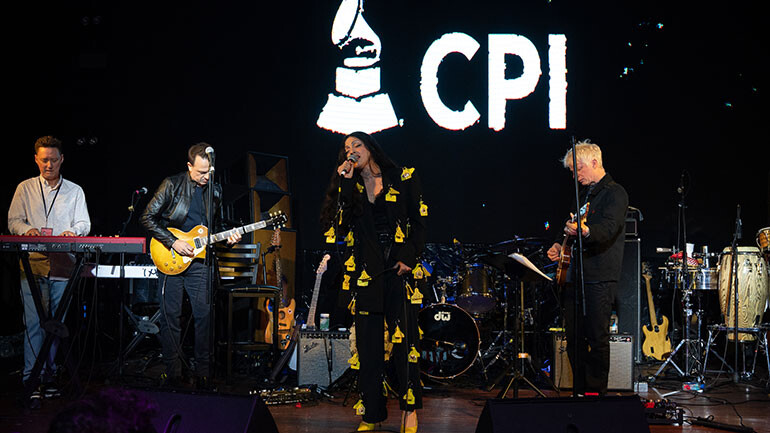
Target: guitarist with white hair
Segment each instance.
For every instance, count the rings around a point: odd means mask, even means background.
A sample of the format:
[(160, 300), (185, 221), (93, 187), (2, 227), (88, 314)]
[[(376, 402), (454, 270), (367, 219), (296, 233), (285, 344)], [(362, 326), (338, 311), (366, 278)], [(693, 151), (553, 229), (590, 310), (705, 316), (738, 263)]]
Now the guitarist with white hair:
[[(583, 140), (575, 146), (576, 151), (577, 169), (573, 169), (573, 157), (571, 148), (562, 159), (564, 166), (574, 173), (582, 187), (580, 191), (580, 206), (585, 209), (583, 219), (579, 216), (565, 224), (564, 235), (575, 238), (579, 221), (583, 240), (583, 260), (586, 314), (582, 317), (582, 307), (579, 316), (575, 318), (575, 302), (582, 306), (580, 289), (575, 290), (573, 283), (577, 281), (577, 266), (571, 266), (578, 261), (572, 261), (566, 272), (566, 286), (562, 292), (562, 307), (567, 337), (567, 347), (574, 378), (573, 386), (577, 394), (605, 394), (607, 390), (609, 367), (609, 328), (612, 305), (621, 273), (625, 236), (625, 217), (628, 204), (628, 196), (624, 188), (613, 180), (603, 167), (601, 150), (598, 145)], [(546, 253), (552, 261), (558, 261), (567, 250), (557, 241)], [(580, 363), (574, 363), (577, 348)], [(575, 329), (578, 333), (577, 341), (573, 341)]]

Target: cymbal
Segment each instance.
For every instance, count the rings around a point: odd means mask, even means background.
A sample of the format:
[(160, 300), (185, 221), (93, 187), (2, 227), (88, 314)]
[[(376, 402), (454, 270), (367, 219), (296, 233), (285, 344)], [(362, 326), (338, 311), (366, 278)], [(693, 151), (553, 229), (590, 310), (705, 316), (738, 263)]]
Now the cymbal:
[(489, 249), (497, 249), (509, 247), (528, 246), (539, 246), (545, 243), (545, 238), (539, 237), (521, 237), (515, 236), (513, 239), (505, 240), (489, 246)]

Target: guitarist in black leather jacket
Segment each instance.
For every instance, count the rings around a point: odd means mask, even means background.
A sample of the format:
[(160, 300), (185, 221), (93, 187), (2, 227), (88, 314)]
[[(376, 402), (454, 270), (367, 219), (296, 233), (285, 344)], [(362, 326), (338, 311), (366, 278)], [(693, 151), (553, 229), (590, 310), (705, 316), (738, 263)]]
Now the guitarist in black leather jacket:
[[(198, 388), (209, 387), (209, 345), (210, 313), (209, 294), (206, 286), (207, 269), (202, 260), (196, 258), (185, 271), (177, 275), (160, 275), (159, 285), (161, 304), (160, 330), (163, 356), (166, 368), (163, 378), (165, 383), (174, 384), (181, 382), (181, 354), (180, 320), (183, 296), (183, 290), (187, 292), (191, 304), (195, 325), (195, 374)], [(193, 256), (193, 248), (187, 243), (176, 238), (167, 228), (172, 226), (186, 233), (197, 225), (206, 225), (208, 204), (209, 158), (205, 151), (209, 144), (199, 142), (188, 150), (188, 170), (164, 179), (145, 209), (140, 221), (149, 234), (169, 249), (173, 248), (180, 255)], [(214, 210), (218, 209), (221, 198), (221, 187), (216, 185), (214, 191)], [(240, 241), (241, 236), (235, 232), (227, 241), (231, 245)]]
[[(576, 145), (578, 182), (583, 186), (580, 193), (581, 207), (588, 203), (585, 222), (582, 226), (583, 246), (583, 259), (586, 305), (586, 317), (575, 317), (575, 290), (572, 283), (579, 280), (576, 275), (578, 259), (575, 251), (567, 276), (567, 285), (562, 292), (562, 307), (567, 337), (567, 348), (573, 373), (575, 391), (579, 394), (592, 393), (605, 394), (607, 390), (609, 366), (609, 328), (611, 311), (621, 273), (625, 235), (625, 217), (628, 204), (628, 196), (624, 188), (613, 180), (603, 167), (600, 147), (584, 140)], [(557, 241), (548, 251), (548, 257), (554, 261), (559, 260), (562, 245)], [(576, 236), (577, 223), (567, 222), (563, 232), (569, 236)], [(572, 152), (570, 149), (563, 159), (564, 166), (574, 172)], [(574, 363), (576, 347), (579, 352), (580, 365)], [(577, 345), (573, 340), (575, 326), (578, 332)]]

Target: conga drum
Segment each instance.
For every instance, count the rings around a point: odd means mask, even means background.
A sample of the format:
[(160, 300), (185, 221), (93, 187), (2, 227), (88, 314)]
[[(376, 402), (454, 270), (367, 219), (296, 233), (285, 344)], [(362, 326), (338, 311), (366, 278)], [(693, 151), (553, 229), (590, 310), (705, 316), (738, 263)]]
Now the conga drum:
[[(733, 264), (732, 247), (727, 247), (722, 252), (719, 263), (719, 295), (721, 312), (725, 320), (725, 325), (731, 327), (735, 325), (734, 307), (734, 296), (733, 292), (735, 276), (737, 272), (738, 310), (738, 327), (743, 328), (757, 327), (762, 321), (762, 317), (768, 300), (768, 273), (767, 266), (758, 248), (754, 247), (737, 247), (737, 268), (732, 271), (732, 281), (730, 270)], [(745, 333), (739, 333), (739, 341), (753, 341), (755, 336)], [(735, 335), (731, 332), (727, 332), (728, 339), (733, 340)]]

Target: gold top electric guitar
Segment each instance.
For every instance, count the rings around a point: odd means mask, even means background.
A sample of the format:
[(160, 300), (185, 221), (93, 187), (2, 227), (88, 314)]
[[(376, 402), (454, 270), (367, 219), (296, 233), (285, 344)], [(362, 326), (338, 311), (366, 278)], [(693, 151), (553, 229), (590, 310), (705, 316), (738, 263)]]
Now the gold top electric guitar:
[[(206, 246), (208, 242), (208, 229), (202, 225), (198, 225), (186, 233), (176, 228), (169, 227), (168, 230), (176, 237), (192, 246), (194, 250), (192, 256), (183, 256), (172, 248), (168, 248), (153, 237), (150, 243), (150, 251), (152, 259), (159, 271), (167, 275), (176, 275), (185, 271), (195, 258), (206, 258)], [(275, 213), (271, 213), (268, 219), (243, 226), (211, 235), (211, 242), (215, 243), (223, 241), (236, 232), (243, 234), (267, 227), (280, 227), (286, 223), (287, 217), (281, 211)]]

